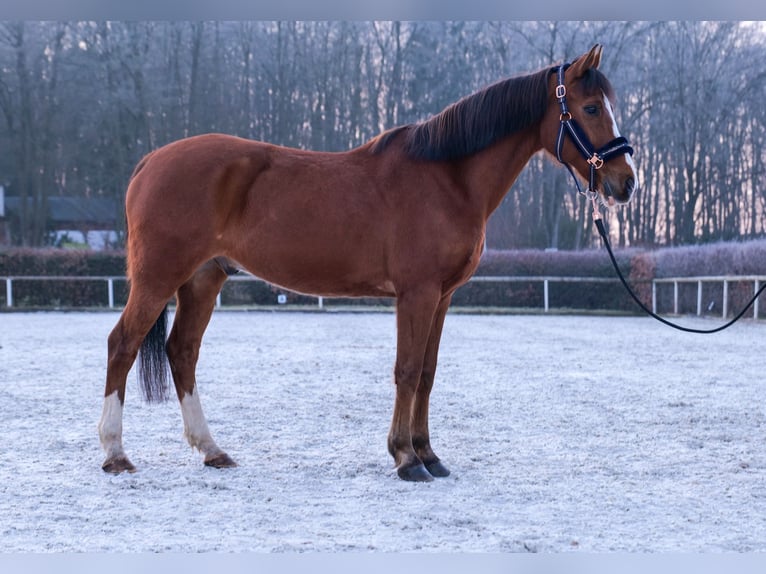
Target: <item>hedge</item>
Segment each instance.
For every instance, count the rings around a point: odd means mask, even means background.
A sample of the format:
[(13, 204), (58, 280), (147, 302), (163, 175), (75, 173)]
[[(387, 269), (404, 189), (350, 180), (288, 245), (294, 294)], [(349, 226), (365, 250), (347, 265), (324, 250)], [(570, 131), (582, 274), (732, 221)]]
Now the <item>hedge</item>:
[[(721, 242), (697, 246), (685, 246), (659, 249), (642, 253), (633, 261), (632, 268), (634, 272), (633, 277), (663, 278), (737, 275), (766, 275), (766, 239), (743, 242)], [(704, 315), (714, 315), (721, 316), (723, 303), (723, 285), (719, 283), (703, 283), (702, 294), (702, 311)], [(729, 316), (743, 308), (753, 295), (753, 282), (731, 282), (728, 289)], [(697, 283), (679, 283), (679, 314), (697, 313)], [(673, 312), (673, 284), (658, 285), (657, 294), (658, 309), (663, 312)], [(651, 302), (651, 293), (647, 294), (642, 298)], [(744, 316), (752, 316), (751, 312)]]
[(74, 275), (85, 276), (125, 276), (125, 251), (104, 251), (70, 250), (49, 248), (43, 249), (19, 249), (0, 250), (0, 276), (70, 276)]
[[(44, 277), (67, 276), (110, 276), (121, 277), (125, 275), (125, 254), (121, 251), (107, 251), (95, 252), (80, 250), (50, 249), (13, 249), (0, 251), (0, 276), (40, 276)], [(107, 285), (105, 281), (36, 281), (14, 280), (13, 287), (14, 307), (40, 308), (59, 307), (90, 307), (107, 306)], [(114, 292), (116, 305), (122, 305), (126, 302), (128, 288), (125, 280), (115, 281)], [(0, 303), (4, 308), (7, 304), (5, 289), (0, 289)]]
[[(651, 305), (651, 280), (656, 277), (716, 275), (751, 275), (766, 274), (766, 239), (744, 243), (723, 243), (652, 250), (622, 249), (615, 252), (619, 265), (645, 304)], [(575, 251), (486, 251), (476, 272), (476, 276), (540, 276), (616, 278), (605, 249)], [(0, 249), (0, 276), (104, 276), (123, 277), (125, 272), (125, 253), (121, 251), (94, 252), (79, 250), (45, 249)], [(28, 281), (14, 280), (14, 307), (26, 308), (75, 307), (103, 307), (107, 306), (106, 283), (98, 281)], [(549, 286), (551, 307), (608, 311), (637, 312), (637, 308), (619, 283), (576, 283), (552, 282)], [(472, 282), (457, 290), (452, 305), (461, 306), (541, 308), (543, 304), (543, 287), (541, 282)], [(285, 295), (287, 304), (315, 306), (317, 299), (297, 294), (260, 282), (228, 281), (220, 294), (224, 305), (276, 305), (278, 295)], [(711, 314), (721, 314), (722, 284), (705, 284), (703, 292), (703, 308)], [(732, 283), (729, 288), (731, 310), (739, 308), (752, 293), (752, 283)], [(693, 284), (680, 286), (681, 313), (696, 313), (697, 287)], [(325, 299), (324, 306), (367, 305), (392, 306), (392, 299)], [(663, 312), (672, 311), (672, 286), (659, 286), (658, 291), (659, 310)], [(115, 280), (115, 305), (124, 305), (129, 290), (125, 280)], [(0, 287), (0, 308), (5, 308), (5, 290)]]

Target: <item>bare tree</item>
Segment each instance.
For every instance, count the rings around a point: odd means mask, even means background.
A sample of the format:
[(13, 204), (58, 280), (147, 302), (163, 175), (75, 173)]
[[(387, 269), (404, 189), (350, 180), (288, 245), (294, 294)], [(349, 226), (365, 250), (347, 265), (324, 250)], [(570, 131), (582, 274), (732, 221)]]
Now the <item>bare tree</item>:
[[(762, 69), (766, 46), (761, 28), (739, 22), (283, 22), (0, 22), (0, 179), (10, 195), (21, 197), (17, 243), (34, 246), (44, 242), (46, 200), (52, 194), (114, 198), (119, 211), (132, 168), (143, 154), (169, 141), (197, 133), (219, 131), (305, 148), (335, 150), (351, 148), (395, 125), (423, 120), (470, 92), (505, 77), (571, 59), (597, 41), (607, 46), (602, 68), (617, 89), (616, 122), (635, 147), (641, 187), (631, 204), (607, 215), (614, 240), (622, 245), (667, 245), (763, 236), (766, 225), (766, 110), (760, 101), (766, 88), (766, 73)], [(575, 193), (566, 173), (542, 154), (530, 163), (490, 220), (489, 245), (496, 248), (545, 247), (576, 249), (596, 244), (584, 203)]]

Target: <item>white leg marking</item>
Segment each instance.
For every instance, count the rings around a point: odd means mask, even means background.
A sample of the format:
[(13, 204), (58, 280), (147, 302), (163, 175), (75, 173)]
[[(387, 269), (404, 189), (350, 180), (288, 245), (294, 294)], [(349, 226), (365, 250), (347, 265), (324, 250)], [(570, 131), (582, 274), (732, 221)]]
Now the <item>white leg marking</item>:
[(123, 406), (120, 401), (118, 396), (118, 392), (115, 391), (105, 398), (103, 407), (102, 416), (98, 427), (101, 444), (107, 455), (107, 459), (117, 456), (124, 455), (122, 443), (122, 422)]
[(221, 449), (217, 446), (211, 435), (200, 403), (199, 394), (195, 388), (193, 394), (186, 394), (181, 401), (181, 408), (184, 425), (184, 436), (192, 447), (198, 449), (206, 458), (221, 453)]

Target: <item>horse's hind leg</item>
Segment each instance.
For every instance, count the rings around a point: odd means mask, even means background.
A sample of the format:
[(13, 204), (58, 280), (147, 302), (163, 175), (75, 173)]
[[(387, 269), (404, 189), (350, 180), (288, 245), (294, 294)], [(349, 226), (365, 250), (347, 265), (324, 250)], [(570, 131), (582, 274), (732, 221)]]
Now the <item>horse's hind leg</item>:
[(177, 292), (177, 304), (174, 324), (167, 343), (168, 356), (177, 394), (180, 402), (184, 425), (184, 435), (192, 447), (197, 448), (204, 456), (205, 465), (220, 468), (237, 466), (236, 464), (213, 440), (203, 413), (196, 384), (195, 371), (203, 334), (208, 324), (214, 309), (216, 297), (227, 276), (222, 267), (212, 260), (204, 264)]
[(140, 282), (134, 282), (126, 306), (117, 324), (108, 337), (108, 355), (105, 394), (102, 416), (98, 427), (101, 444), (106, 453), (106, 459), (102, 466), (103, 470), (110, 473), (134, 472), (135, 468), (124, 452), (122, 441), (122, 415), (125, 396), (126, 379), (129, 371), (134, 362), (140, 346), (145, 337), (163, 311), (172, 293), (158, 293), (150, 289), (145, 289)]

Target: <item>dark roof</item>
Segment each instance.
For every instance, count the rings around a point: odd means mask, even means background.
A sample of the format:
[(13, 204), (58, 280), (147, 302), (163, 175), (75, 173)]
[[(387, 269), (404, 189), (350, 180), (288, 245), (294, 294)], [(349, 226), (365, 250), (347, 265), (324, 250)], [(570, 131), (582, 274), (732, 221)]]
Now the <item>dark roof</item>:
[[(116, 218), (115, 200), (108, 199), (78, 198), (56, 196), (47, 198), (48, 206), (47, 218), (51, 221), (58, 224), (69, 223), (94, 223), (114, 225)], [(20, 212), (21, 198), (12, 196), (6, 196), (5, 201), (6, 216)], [(28, 210), (32, 208), (32, 201), (27, 197)]]

